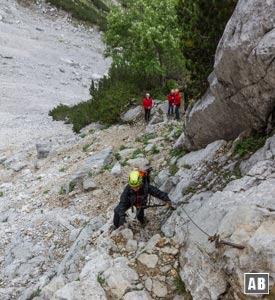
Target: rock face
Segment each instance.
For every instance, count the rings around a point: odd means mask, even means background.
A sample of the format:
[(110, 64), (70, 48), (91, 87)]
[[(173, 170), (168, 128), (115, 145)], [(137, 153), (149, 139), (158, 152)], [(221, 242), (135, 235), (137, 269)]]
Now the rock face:
[(230, 140), (236, 137), (243, 131), (247, 129), (260, 129), (266, 126), (269, 117), (275, 105), (275, 77), (274, 69), (275, 41), (274, 43), (275, 32), (274, 28), (275, 20), (274, 16), (275, 10), (274, 1), (240, 0), (238, 3), (234, 13), (227, 25), (224, 33), (216, 52), (214, 71), (209, 77), (210, 88), (200, 101), (195, 104), (193, 108), (188, 114), (186, 120), (185, 145), (189, 150), (193, 150), (201, 148), (213, 141), (220, 139)]

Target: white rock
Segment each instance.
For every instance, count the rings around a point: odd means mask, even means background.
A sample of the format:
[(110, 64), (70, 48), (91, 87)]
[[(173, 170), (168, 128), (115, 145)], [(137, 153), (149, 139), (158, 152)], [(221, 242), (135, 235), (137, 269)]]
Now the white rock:
[(111, 171), (111, 175), (112, 174), (116, 175), (121, 174), (121, 166), (119, 162), (117, 162), (114, 166)]
[(126, 294), (125, 295), (122, 299), (123, 300), (150, 300), (152, 299), (148, 293), (144, 291), (134, 291), (130, 292)]
[(158, 297), (166, 297), (168, 293), (167, 287), (161, 282), (154, 280), (153, 283), (153, 293)]
[(135, 252), (137, 249), (137, 241), (135, 240), (130, 239), (130, 241), (129, 239), (126, 245), (126, 250), (129, 252)]
[(144, 284), (145, 284), (145, 288), (150, 292), (152, 291), (152, 287), (153, 283), (152, 279), (148, 277), (145, 281)]
[(149, 254), (143, 253), (138, 257), (138, 261), (148, 268), (155, 268), (158, 262), (158, 256), (155, 254)]

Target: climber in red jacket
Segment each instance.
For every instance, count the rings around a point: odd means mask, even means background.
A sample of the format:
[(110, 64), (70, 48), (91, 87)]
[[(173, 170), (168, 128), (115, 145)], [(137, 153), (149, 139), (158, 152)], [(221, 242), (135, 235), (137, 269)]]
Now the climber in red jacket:
[(149, 93), (146, 93), (145, 97), (143, 99), (142, 104), (144, 108), (145, 114), (145, 121), (148, 123), (150, 119), (150, 112), (153, 105), (153, 101), (152, 98), (151, 98)]
[(171, 115), (169, 114), (173, 115), (174, 111), (173, 109), (174, 99), (174, 90), (173, 88), (167, 96), (168, 104), (168, 110), (167, 115)]
[(181, 94), (179, 93), (179, 89), (177, 88), (175, 89), (174, 98), (175, 114), (176, 115), (175, 119), (178, 120), (180, 119), (179, 112), (180, 107), (181, 103)]

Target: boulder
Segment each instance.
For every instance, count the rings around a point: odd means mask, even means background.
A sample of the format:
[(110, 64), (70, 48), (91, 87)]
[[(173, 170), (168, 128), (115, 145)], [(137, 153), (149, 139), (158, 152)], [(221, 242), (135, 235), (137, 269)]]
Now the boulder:
[(46, 158), (49, 154), (51, 150), (51, 143), (47, 144), (43, 143), (45, 144), (36, 144), (37, 156), (38, 159)]
[(123, 122), (132, 122), (142, 115), (142, 107), (140, 106), (138, 106), (129, 110), (125, 113), (121, 115), (121, 118)]
[(82, 170), (78, 171), (74, 177), (72, 181), (75, 184), (82, 181), (84, 177), (91, 173), (95, 174), (99, 172), (103, 169), (103, 167), (112, 163), (113, 159), (113, 147), (109, 147), (91, 156), (86, 162)]
[(239, 0), (233, 14), (226, 27), (217, 49), (215, 58), (214, 71), (209, 77), (210, 88), (200, 101), (196, 103), (192, 109), (188, 111), (185, 123), (186, 128), (185, 137), (185, 146), (190, 150), (198, 149), (218, 139), (230, 140), (235, 138), (243, 131), (249, 129), (261, 129), (267, 125), (267, 121), (275, 106), (274, 92), (275, 88), (275, 63), (274, 59), (275, 47), (275, 39), (274, 20), (275, 7), (273, 1)]
[(112, 296), (112, 299), (121, 299), (122, 297), (125, 293), (138, 279), (138, 274), (132, 269), (128, 266), (126, 260), (122, 261), (121, 259), (120, 261), (116, 260), (114, 266), (106, 270), (103, 274), (106, 284), (107, 287)]
[(113, 167), (111, 171), (111, 174), (116, 175), (121, 174), (121, 166), (119, 162), (117, 162)]

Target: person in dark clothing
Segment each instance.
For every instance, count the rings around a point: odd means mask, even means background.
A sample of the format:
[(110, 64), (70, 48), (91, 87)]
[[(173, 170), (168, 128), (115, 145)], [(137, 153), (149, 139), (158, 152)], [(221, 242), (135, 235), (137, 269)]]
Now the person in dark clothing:
[(122, 226), (126, 223), (126, 211), (131, 207), (135, 206), (137, 210), (137, 218), (141, 224), (145, 224), (144, 212), (144, 208), (143, 208), (146, 204), (148, 199), (148, 195), (151, 195), (157, 198), (166, 202), (169, 207), (173, 204), (170, 199), (166, 193), (161, 191), (156, 187), (148, 183), (146, 176), (146, 172), (140, 170), (138, 171), (132, 171), (129, 176), (129, 181), (120, 197), (120, 201), (118, 205), (114, 210), (114, 214), (113, 223), (115, 228), (118, 228)]
[(186, 111), (188, 107), (189, 97), (188, 88), (186, 83), (184, 83), (183, 86), (182, 93), (183, 91), (184, 105), (184, 110), (186, 113)]

